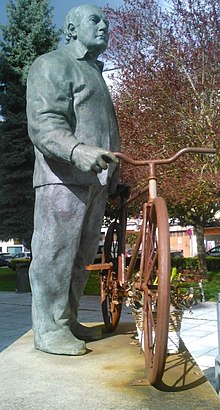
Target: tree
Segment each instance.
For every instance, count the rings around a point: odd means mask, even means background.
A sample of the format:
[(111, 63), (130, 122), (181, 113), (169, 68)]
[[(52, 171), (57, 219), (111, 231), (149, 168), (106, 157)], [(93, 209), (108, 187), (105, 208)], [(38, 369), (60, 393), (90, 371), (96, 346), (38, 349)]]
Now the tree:
[(34, 193), (32, 186), (32, 179), (34, 158), (32, 144), (28, 137), (26, 111), (26, 82), (28, 69), (37, 56), (57, 47), (60, 33), (52, 23), (52, 9), (49, 5), (48, 0), (18, 0), (16, 1), (9, 1), (7, 5), (8, 25), (1, 27), (3, 40), (1, 44), (0, 65), (0, 82), (1, 86), (0, 103), (4, 120), (0, 125), (0, 239), (5, 240), (12, 238), (17, 238), (24, 242), (29, 248), (33, 224), (33, 215)]
[[(120, 125), (122, 140), (122, 150), (138, 158), (168, 157), (178, 150), (186, 146), (215, 147), (219, 153), (219, 132), (220, 96), (219, 92), (220, 76), (220, 62), (219, 57), (220, 45), (220, 4), (214, 0), (169, 0), (169, 10), (161, 10), (156, 0), (124, 0), (124, 5), (116, 11), (110, 8), (105, 9), (112, 23), (110, 50), (108, 56), (120, 69), (120, 79), (115, 96), (116, 107)], [(204, 226), (212, 220), (216, 210), (220, 208), (219, 199), (220, 185), (219, 154), (214, 157), (197, 155), (183, 157), (175, 164), (159, 169), (159, 193), (166, 198), (171, 217), (178, 218), (183, 225), (192, 224), (197, 232), (198, 253), (201, 267), (205, 269), (204, 244)], [(143, 169), (134, 172), (128, 167), (122, 167), (122, 178), (128, 180), (138, 187), (145, 182)]]

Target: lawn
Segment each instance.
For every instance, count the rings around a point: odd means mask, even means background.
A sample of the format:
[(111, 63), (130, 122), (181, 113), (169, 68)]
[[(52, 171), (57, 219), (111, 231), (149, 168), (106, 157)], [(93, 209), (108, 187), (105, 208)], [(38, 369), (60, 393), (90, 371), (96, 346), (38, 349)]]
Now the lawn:
[[(0, 291), (15, 291), (16, 287), (16, 272), (11, 269), (7, 267), (0, 267)], [(87, 284), (85, 289), (84, 294), (91, 295), (99, 295), (100, 293), (100, 288), (99, 273), (94, 271), (90, 273), (90, 277)]]
[[(216, 271), (210, 271), (207, 276), (207, 280), (204, 280), (203, 285), (206, 301), (217, 301), (217, 294), (220, 293), (220, 272)], [(15, 291), (16, 287), (16, 272), (6, 267), (0, 267), (0, 291)], [(89, 295), (100, 295), (100, 284), (99, 273), (95, 271), (92, 271), (85, 289), (84, 294)]]
[(16, 274), (13, 270), (6, 267), (1, 267), (0, 270), (0, 291), (15, 291), (16, 287), (16, 282), (15, 278)]
[(204, 288), (205, 296), (207, 301), (217, 301), (217, 294), (220, 293), (220, 272), (218, 271), (212, 271), (208, 272), (208, 280), (204, 282)]

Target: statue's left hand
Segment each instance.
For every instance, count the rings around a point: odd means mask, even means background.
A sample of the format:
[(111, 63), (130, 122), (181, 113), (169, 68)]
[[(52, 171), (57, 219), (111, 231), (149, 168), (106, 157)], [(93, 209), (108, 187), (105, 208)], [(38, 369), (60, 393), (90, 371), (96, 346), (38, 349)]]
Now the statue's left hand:
[(92, 170), (96, 173), (100, 173), (104, 170), (108, 168), (108, 164), (112, 162), (118, 163), (118, 159), (115, 157), (111, 151), (108, 151), (101, 148), (87, 145), (80, 144), (73, 150), (72, 157), (72, 161), (81, 171), (87, 172)]

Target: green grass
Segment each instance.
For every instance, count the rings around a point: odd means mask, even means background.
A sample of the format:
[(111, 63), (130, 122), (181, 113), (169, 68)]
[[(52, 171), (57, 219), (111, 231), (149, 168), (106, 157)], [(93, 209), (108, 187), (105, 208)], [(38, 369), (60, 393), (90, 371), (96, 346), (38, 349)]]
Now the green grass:
[[(5, 267), (0, 267), (0, 291), (15, 291), (16, 287), (16, 272), (9, 268)], [(84, 294), (89, 295), (97, 295), (97, 297), (100, 293), (100, 284), (99, 273), (95, 271), (92, 271), (85, 289)]]
[(85, 288), (84, 293), (86, 295), (92, 295), (99, 296), (100, 294), (100, 275), (98, 271), (91, 271), (89, 279)]
[[(210, 301), (217, 302), (218, 297), (217, 294), (220, 293), (220, 272), (216, 271), (209, 271), (207, 274), (207, 279), (203, 279), (203, 290), (205, 295), (205, 299), (206, 301)], [(186, 292), (191, 286), (194, 287), (195, 296), (199, 301), (200, 292), (198, 287), (198, 283), (191, 282), (193, 283), (187, 283), (182, 285)]]
[(207, 301), (217, 301), (217, 294), (220, 293), (220, 272), (216, 271), (209, 271), (207, 276), (208, 280), (206, 281), (204, 281), (203, 288), (204, 288), (205, 296)]
[(0, 291), (15, 291), (16, 286), (16, 282), (15, 278), (16, 274), (13, 270), (6, 267), (1, 267), (0, 270)]
[[(206, 301), (217, 301), (217, 294), (220, 293), (220, 271), (209, 271), (207, 277), (208, 279), (203, 281), (203, 286), (205, 294)], [(16, 272), (6, 267), (2, 267), (0, 270), (0, 291), (15, 291), (16, 287), (16, 282), (15, 278), (16, 276)], [(85, 295), (94, 295), (99, 296), (100, 292), (100, 282), (99, 273), (96, 271), (91, 271), (90, 276), (84, 292)]]

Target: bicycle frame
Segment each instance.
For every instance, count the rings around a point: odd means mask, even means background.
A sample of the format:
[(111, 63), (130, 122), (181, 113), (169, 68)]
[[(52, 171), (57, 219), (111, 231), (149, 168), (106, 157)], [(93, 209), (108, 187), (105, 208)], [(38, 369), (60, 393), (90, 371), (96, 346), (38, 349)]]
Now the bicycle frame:
[[(133, 299), (131, 304), (134, 314), (138, 313), (138, 319), (136, 325), (139, 342), (144, 354), (148, 381), (154, 386), (162, 380), (167, 353), (167, 344), (169, 328), (170, 309), (170, 239), (167, 207), (163, 198), (157, 196), (157, 189), (156, 166), (173, 162), (186, 152), (205, 153), (215, 153), (215, 149), (197, 148), (188, 148), (181, 150), (170, 158), (141, 161), (134, 160), (121, 153), (114, 153), (117, 157), (135, 166), (149, 166), (148, 185), (135, 195), (128, 197), (128, 188), (121, 186), (119, 190), (121, 199), (121, 205), (115, 219), (110, 225), (106, 234), (103, 257), (106, 263), (95, 265), (90, 265), (86, 268), (90, 270), (101, 269), (101, 296), (102, 310), (105, 327), (109, 332), (114, 331), (119, 323), (123, 301), (123, 297), (130, 295)], [(135, 248), (128, 267), (126, 269), (125, 248), (127, 217), (127, 209), (130, 203), (148, 190), (148, 200), (143, 205), (143, 221), (136, 241)], [(141, 252), (140, 268), (137, 275), (134, 269), (140, 247), (142, 247)]]
[[(126, 284), (131, 278), (132, 273), (138, 254), (142, 240), (143, 232), (146, 227), (143, 226), (146, 220), (147, 213), (149, 212), (152, 202), (157, 196), (157, 186), (156, 167), (159, 165), (163, 165), (172, 163), (178, 159), (181, 156), (187, 153), (215, 154), (216, 149), (212, 148), (207, 148), (187, 147), (180, 150), (170, 158), (166, 159), (140, 160), (135, 160), (120, 152), (114, 152), (114, 155), (118, 158), (134, 166), (148, 166), (149, 172), (148, 183), (144, 188), (134, 195), (129, 198), (121, 197), (120, 216), (119, 218), (123, 233), (122, 242), (122, 251), (120, 255), (118, 255), (118, 281), (121, 287), (125, 288)], [(147, 192), (148, 190), (148, 201), (143, 204), (143, 222), (138, 234), (134, 250), (126, 273), (125, 260), (125, 242), (127, 219), (127, 209), (130, 203), (131, 203), (141, 195)], [(95, 270), (112, 269), (111, 264), (103, 263), (99, 264), (86, 265), (86, 269), (91, 270)], [(142, 242), (143, 250), (145, 245)]]
[[(120, 215), (121, 213), (120, 223), (122, 226), (122, 232), (124, 232), (122, 240), (122, 254), (118, 256), (118, 279), (120, 286), (125, 287), (126, 283), (130, 280), (136, 261), (141, 244), (143, 252), (145, 245), (142, 233), (145, 232), (146, 228), (147, 213), (149, 212), (152, 202), (157, 196), (157, 186), (156, 167), (159, 165), (163, 165), (173, 163), (181, 156), (187, 153), (194, 153), (213, 154), (217, 151), (211, 148), (209, 149), (205, 148), (187, 147), (177, 152), (175, 155), (167, 159), (141, 160), (135, 160), (119, 152), (114, 153), (116, 157), (134, 166), (148, 166), (149, 171), (148, 184), (136, 194), (125, 200), (122, 196), (121, 198)], [(148, 201), (143, 204), (143, 222), (139, 231), (132, 256), (128, 266), (127, 274), (125, 271), (125, 237), (127, 221), (126, 209), (132, 202), (147, 191), (148, 191)], [(141, 262), (140, 269), (142, 273), (144, 268), (142, 258)], [(143, 289), (145, 285), (145, 282), (139, 286)], [(135, 287), (138, 287), (137, 282)]]

